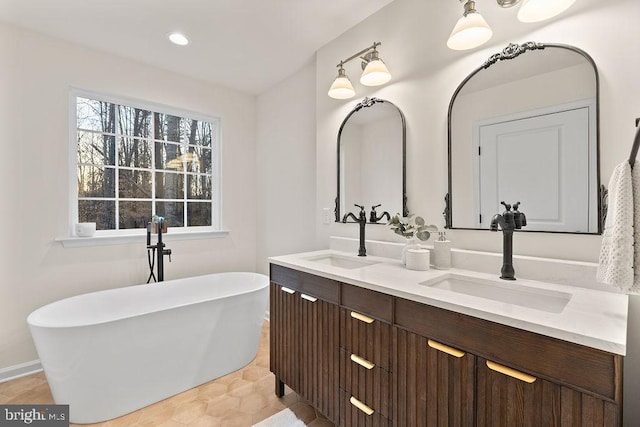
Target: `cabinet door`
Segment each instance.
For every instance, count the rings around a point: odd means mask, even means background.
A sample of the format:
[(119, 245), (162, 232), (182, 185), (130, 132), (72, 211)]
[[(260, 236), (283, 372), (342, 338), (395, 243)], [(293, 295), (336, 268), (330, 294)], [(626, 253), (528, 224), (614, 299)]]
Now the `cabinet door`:
[(591, 395), (577, 391), (567, 387), (561, 387), (561, 426), (566, 427), (574, 426), (587, 427), (614, 427), (622, 425), (621, 415), (616, 404), (606, 400), (600, 399)]
[(474, 426), (475, 356), (468, 353), (460, 352), (415, 334), (393, 327), (393, 336), (395, 352), (393, 359), (393, 385), (396, 395), (393, 407), (393, 423), (398, 426)]
[(493, 364), (482, 358), (478, 358), (477, 375), (477, 427), (504, 427), (527, 426), (535, 427), (544, 426), (560, 426), (561, 400), (561, 386), (539, 378), (514, 377), (524, 373), (511, 370), (504, 370), (505, 366)]
[[(492, 363), (478, 357), (477, 380), (478, 426), (498, 427), (503, 426), (551, 426), (574, 427), (612, 427), (619, 426), (621, 422), (618, 407), (615, 403), (539, 378), (529, 378), (530, 383), (514, 377), (510, 374), (519, 375), (510, 371), (505, 374), (491, 369)], [(498, 371), (503, 367), (497, 364)]]
[(301, 396), (309, 402), (330, 420), (337, 422), (339, 415), (339, 306), (301, 293), (299, 299), (299, 326), (300, 340), (298, 361), (300, 368), (300, 381), (297, 390)]
[(275, 374), (276, 378), (283, 382), (293, 389), (297, 391), (299, 387), (298, 364), (298, 354), (299, 340), (298, 331), (299, 301), (300, 297), (291, 290), (271, 282), (270, 289), (270, 370)]

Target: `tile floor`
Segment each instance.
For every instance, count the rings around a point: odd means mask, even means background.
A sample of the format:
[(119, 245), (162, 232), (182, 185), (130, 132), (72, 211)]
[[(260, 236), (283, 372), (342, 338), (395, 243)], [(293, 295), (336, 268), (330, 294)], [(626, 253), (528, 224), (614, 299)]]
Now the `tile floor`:
[[(109, 427), (149, 426), (158, 427), (162, 426), (249, 427), (288, 407), (309, 427), (332, 427), (334, 425), (287, 387), (284, 398), (278, 399), (274, 393), (274, 376), (269, 370), (269, 323), (265, 322), (262, 333), (261, 342), (257, 357), (248, 365), (240, 370), (119, 418), (102, 423), (89, 425)], [(0, 404), (51, 404), (53, 400), (44, 373), (38, 373), (0, 384)]]

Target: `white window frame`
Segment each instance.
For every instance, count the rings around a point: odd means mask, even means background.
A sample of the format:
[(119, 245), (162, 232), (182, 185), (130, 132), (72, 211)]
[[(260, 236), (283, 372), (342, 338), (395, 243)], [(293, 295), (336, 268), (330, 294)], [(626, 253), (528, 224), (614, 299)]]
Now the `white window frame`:
[(221, 118), (159, 104), (122, 97), (112, 96), (72, 87), (69, 91), (69, 211), (69, 237), (55, 239), (65, 246), (80, 246), (96, 244), (107, 244), (128, 243), (132, 241), (138, 241), (137, 237), (146, 236), (146, 229), (97, 230), (94, 238), (79, 238), (74, 235), (74, 224), (78, 222), (77, 149), (77, 97), (86, 98), (150, 111), (154, 113), (168, 114), (179, 117), (186, 117), (196, 120), (214, 123), (217, 130), (212, 137), (213, 141), (211, 149), (212, 161), (212, 171), (211, 175), (212, 183), (212, 226), (193, 226), (173, 227), (169, 224), (168, 240), (176, 239), (195, 238), (224, 237), (229, 231), (222, 228), (222, 199), (221, 148), (222, 122)]

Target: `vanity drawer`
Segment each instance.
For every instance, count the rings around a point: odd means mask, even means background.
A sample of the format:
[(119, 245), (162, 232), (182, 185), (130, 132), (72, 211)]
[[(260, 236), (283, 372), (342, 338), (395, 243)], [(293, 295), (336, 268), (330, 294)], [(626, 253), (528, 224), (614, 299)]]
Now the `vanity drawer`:
[(270, 264), (270, 281), (277, 284), (293, 289), (298, 289), (299, 287), (298, 271), (277, 265), (274, 264)]
[(343, 284), (342, 289), (341, 305), (345, 307), (367, 315), (371, 317), (377, 318), (390, 323), (393, 321), (393, 302), (394, 298), (390, 295), (351, 285)]
[(378, 412), (386, 418), (391, 418), (390, 401), (390, 373), (386, 370), (357, 355), (347, 351), (341, 348), (340, 369), (340, 388), (364, 403), (376, 412)]
[(322, 277), (302, 272), (299, 273), (300, 285), (300, 291), (307, 294), (320, 298), (328, 302), (339, 304), (340, 288), (340, 282)]
[(369, 414), (365, 411), (368, 409), (366, 403), (362, 407), (363, 402), (359, 402), (349, 393), (341, 389), (340, 394), (340, 425), (346, 427), (388, 427), (392, 425), (392, 423), (380, 413), (375, 411)]
[(305, 294), (319, 298), (332, 303), (339, 303), (340, 283), (334, 280), (302, 272), (277, 265), (271, 263), (270, 268), (270, 281)]
[(619, 402), (622, 390), (620, 382), (615, 379), (621, 377), (623, 357), (589, 347), (522, 330), (485, 320), (403, 299), (396, 298), (396, 324), (402, 328), (432, 339), (539, 377), (551, 379), (555, 382), (602, 396), (610, 400)]
[(341, 308), (341, 316), (340, 343), (341, 347), (350, 352), (361, 356), (386, 370), (390, 370), (390, 350), (391, 346), (390, 333), (390, 324), (381, 321), (370, 317), (365, 314), (352, 310)]

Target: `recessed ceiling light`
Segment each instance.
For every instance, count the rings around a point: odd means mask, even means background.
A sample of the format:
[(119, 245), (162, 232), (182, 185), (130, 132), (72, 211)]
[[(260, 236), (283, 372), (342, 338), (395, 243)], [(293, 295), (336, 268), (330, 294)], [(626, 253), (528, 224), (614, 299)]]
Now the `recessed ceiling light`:
[(183, 46), (188, 44), (190, 42), (189, 41), (186, 36), (180, 33), (175, 32), (168, 35), (171, 42), (177, 45)]

